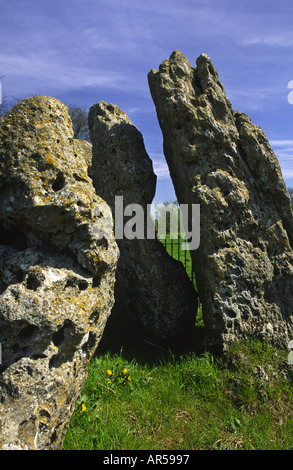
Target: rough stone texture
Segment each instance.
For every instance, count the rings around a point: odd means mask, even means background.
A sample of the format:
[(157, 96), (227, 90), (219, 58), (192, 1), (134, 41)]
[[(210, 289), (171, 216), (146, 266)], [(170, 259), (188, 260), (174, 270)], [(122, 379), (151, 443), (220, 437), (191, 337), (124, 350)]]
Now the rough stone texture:
[[(142, 135), (119, 107), (102, 101), (91, 107), (89, 114), (89, 124), (91, 139), (93, 143), (93, 161), (92, 165), (93, 183), (98, 194), (106, 200), (116, 217), (115, 206), (115, 196), (123, 196), (124, 209), (128, 204), (138, 204), (144, 209), (144, 228), (141, 239), (130, 240), (125, 237), (116, 240), (120, 250), (120, 256), (117, 268), (115, 291), (115, 304), (111, 317), (111, 322), (115, 316), (121, 318), (128, 324), (141, 324), (148, 339), (160, 339), (167, 341), (183, 338), (185, 333), (193, 331), (197, 309), (197, 296), (181, 262), (172, 259), (158, 240), (147, 238), (146, 228), (147, 224), (147, 205), (151, 204), (155, 194), (156, 180), (151, 161), (146, 152)], [(117, 225), (115, 221), (115, 235), (117, 235)], [(125, 216), (124, 223), (129, 219)]]
[[(111, 216), (110, 208), (95, 192), (87, 172), (85, 145), (72, 139), (72, 126), (65, 105), (55, 99), (47, 97), (27, 98), (13, 108), (1, 123), (0, 130), (0, 340), (2, 347), (2, 362), (0, 369), (0, 449), (60, 449), (77, 399), (83, 387), (87, 374), (87, 365), (97, 346), (114, 302), (114, 290), (115, 272), (119, 251), (113, 235), (113, 228), (108, 220)], [(105, 234), (105, 238), (97, 241), (95, 234), (97, 229)], [(96, 217), (96, 206), (104, 216)]]
[(197, 60), (197, 67), (192, 67), (180, 51), (174, 51), (169, 60), (165, 60), (157, 70), (151, 70), (148, 76), (150, 89), (163, 135), (164, 151), (179, 203), (201, 204), (201, 238), (200, 247), (192, 252), (199, 294), (203, 306), (204, 320), (209, 330), (223, 347), (232, 341), (252, 333), (264, 339), (287, 347), (288, 340), (293, 337), (293, 252), (293, 221), (290, 199), (285, 186), (277, 159), (263, 131), (252, 123), (248, 116), (233, 110), (209, 56), (202, 54)]
[(88, 141), (79, 139), (73, 139), (74, 150), (75, 154), (79, 155), (83, 155), (83, 157), (86, 163), (88, 176), (92, 176), (91, 170), (92, 164), (92, 146)]

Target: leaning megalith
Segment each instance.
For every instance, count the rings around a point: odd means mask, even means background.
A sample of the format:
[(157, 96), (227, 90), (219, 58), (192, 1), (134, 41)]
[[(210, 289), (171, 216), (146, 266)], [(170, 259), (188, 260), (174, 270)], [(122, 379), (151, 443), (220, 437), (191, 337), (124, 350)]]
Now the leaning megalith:
[(151, 70), (148, 76), (149, 84), (163, 136), (164, 151), (179, 203), (200, 204), (201, 217), (200, 246), (192, 254), (199, 295), (203, 308), (204, 321), (210, 332), (221, 345), (225, 346), (236, 339), (246, 337), (252, 334), (285, 347), (293, 336), (293, 219), (289, 196), (284, 183), (278, 161), (262, 129), (252, 124), (248, 116), (233, 110), (217, 72), (208, 56), (203, 53), (197, 60), (197, 67), (193, 67), (180, 51), (174, 51), (171, 56), (160, 65), (159, 70)]
[[(148, 207), (152, 202), (156, 187), (156, 177), (153, 171), (152, 163), (146, 151), (141, 134), (123, 111), (118, 106), (101, 102), (92, 106), (89, 113), (89, 125), (91, 138), (93, 145), (92, 178), (95, 189), (108, 203), (114, 213), (115, 234), (120, 253), (117, 269), (115, 289), (115, 304), (111, 317), (111, 322), (115, 316), (122, 319), (124, 323), (138, 324), (146, 338), (160, 339), (167, 341), (182, 338), (193, 330), (197, 311), (197, 294), (181, 262), (174, 259), (168, 254), (162, 244), (156, 239), (154, 234), (147, 233), (150, 222)], [(144, 229), (129, 230), (131, 238), (127, 236), (127, 225), (132, 220), (124, 216), (125, 226), (121, 223), (125, 212), (131, 217), (126, 208), (132, 204), (139, 205), (143, 210), (142, 222)]]
[[(87, 375), (87, 365), (99, 342), (114, 302), (114, 291), (115, 273), (119, 251), (113, 235), (113, 227), (109, 222), (112, 216), (109, 207), (95, 192), (87, 172), (87, 166), (82, 145), (73, 139), (72, 125), (65, 105), (55, 99), (47, 97), (36, 97), (23, 100), (12, 109), (0, 123), (0, 340), (2, 351), (2, 362), (0, 366), (0, 449), (60, 449), (77, 399), (84, 385)], [(97, 240), (95, 234), (97, 229), (106, 234), (102, 240)], [(100, 214), (99, 219), (95, 215), (98, 206)]]

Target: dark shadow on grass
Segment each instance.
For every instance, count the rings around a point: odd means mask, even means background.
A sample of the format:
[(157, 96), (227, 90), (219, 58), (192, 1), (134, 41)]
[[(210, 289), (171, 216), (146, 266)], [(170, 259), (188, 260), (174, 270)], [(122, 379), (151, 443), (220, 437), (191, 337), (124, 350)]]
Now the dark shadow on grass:
[(155, 365), (173, 358), (177, 358), (191, 352), (200, 355), (207, 351), (210, 351), (216, 354), (216, 349), (208, 336), (204, 327), (195, 325), (194, 330), (186, 336), (178, 338), (172, 342), (168, 342), (164, 341), (159, 338), (151, 337), (149, 333), (145, 332), (140, 325), (125, 323), (122, 318), (118, 318), (113, 315), (110, 315), (101, 340), (96, 351), (96, 356), (101, 356), (106, 353), (120, 354), (123, 351), (123, 357), (129, 361), (136, 360), (139, 364)]

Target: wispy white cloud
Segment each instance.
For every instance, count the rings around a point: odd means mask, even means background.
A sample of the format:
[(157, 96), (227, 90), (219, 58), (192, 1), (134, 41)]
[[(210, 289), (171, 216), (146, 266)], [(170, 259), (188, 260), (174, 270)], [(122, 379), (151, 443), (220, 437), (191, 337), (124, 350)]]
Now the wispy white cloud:
[(242, 111), (244, 105), (246, 110), (254, 111), (258, 111), (264, 108), (268, 102), (273, 102), (271, 101), (276, 100), (282, 101), (286, 96), (286, 91), (285, 87), (275, 86), (271, 87), (267, 87), (255, 88), (247, 87), (245, 90), (240, 82), (238, 87), (230, 87), (227, 93), (230, 100), (231, 100), (233, 107), (239, 107), (238, 104), (239, 103)]
[(159, 157), (153, 154), (150, 154), (150, 158), (152, 158), (154, 171), (157, 176), (158, 179), (161, 180), (166, 179), (170, 179), (170, 175), (168, 167), (165, 160), (164, 159), (163, 155), (161, 160), (157, 158)]
[(281, 31), (277, 34), (270, 34), (254, 35), (251, 37), (247, 37), (241, 40), (240, 43), (241, 45), (246, 46), (262, 45), (266, 46), (289, 47), (293, 45), (293, 32), (283, 32)]
[(270, 143), (275, 152), (281, 167), (282, 173), (285, 180), (289, 180), (289, 179), (293, 178), (293, 140), (271, 140)]
[(282, 161), (292, 165), (292, 169), (293, 167), (293, 140), (271, 140), (270, 143), (276, 154)]
[[(280, 118), (287, 122), (292, 118), (292, 110), (287, 102), (289, 80), (293, 79), (291, 52), (288, 48), (293, 46), (293, 35), (292, 24), (293, 0), (280, 0), (276, 2), (265, 0), (247, 0), (243, 2), (211, 0), (168, 0), (164, 1), (120, 0), (53, 0), (47, 2), (12, 0), (1, 5), (0, 58), (0, 68), (6, 77), (3, 83), (3, 92), (11, 96), (25, 96), (29, 93), (56, 93), (61, 100), (63, 94), (74, 102), (78, 90), (85, 93), (86, 99), (93, 102), (105, 96), (124, 109), (143, 134), (150, 155), (154, 162), (154, 169), (162, 186), (168, 186), (169, 172), (162, 153), (162, 137), (157, 124), (153, 106), (147, 83), (147, 73), (151, 68), (155, 68), (177, 48), (183, 52), (193, 65), (200, 52), (208, 52), (219, 73), (234, 108), (257, 116), (258, 123), (264, 121), (275, 136), (274, 121), (279, 129)], [(292, 178), (293, 165), (292, 160), (293, 150), (291, 141), (272, 141), (284, 175)]]
[(271, 140), (271, 144), (272, 146), (281, 147), (289, 148), (293, 150), (293, 140)]
[(286, 169), (282, 169), (282, 174), (283, 172), (284, 179), (289, 179), (293, 178), (293, 169), (288, 169), (284, 168)]
[(24, 79), (41, 80), (49, 82), (57, 89), (65, 87), (75, 89), (80, 87), (95, 86), (111, 87), (116, 86), (122, 86), (130, 80), (123, 72), (102, 70), (99, 73), (95, 70), (74, 64), (70, 64), (60, 61), (57, 57), (51, 56), (42, 57), (42, 56), (31, 54), (24, 56), (18, 54), (10, 55), (6, 55), (0, 52), (0, 62), (5, 64), (6, 75), (17, 77)]
[[(142, 69), (133, 65), (141, 63), (142, 58), (155, 42), (148, 26), (143, 29), (140, 21), (136, 21), (142, 12), (138, 6), (133, 15), (131, 2), (123, 2), (127, 8), (122, 8), (121, 2), (112, 1), (90, 2), (74, 1), (72, 5), (63, 0), (50, 2), (51, 7), (43, 7), (39, 4), (34, 7), (34, 2), (28, 0), (30, 15), (27, 14), (27, 8), (17, 0), (15, 1), (20, 4), (14, 17), (9, 5), (4, 12), (3, 28), (0, 32), (0, 65), (9, 81), (12, 94), (25, 92), (25, 86), (30, 91), (35, 88), (37, 82), (44, 88), (48, 87), (68, 93), (79, 88), (93, 87), (125, 91), (146, 89), (146, 71), (143, 72), (144, 83), (139, 75)], [(19, 89), (12, 88), (17, 81)], [(53, 14), (58, 9), (58, 15)]]

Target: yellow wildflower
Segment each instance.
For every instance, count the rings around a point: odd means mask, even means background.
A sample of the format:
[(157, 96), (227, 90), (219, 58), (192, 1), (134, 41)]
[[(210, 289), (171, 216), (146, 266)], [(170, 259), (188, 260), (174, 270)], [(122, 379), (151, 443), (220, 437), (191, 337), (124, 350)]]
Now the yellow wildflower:
[(122, 372), (124, 374), (128, 373), (127, 372), (127, 369), (125, 367)]
[(107, 370), (107, 375), (111, 376), (112, 375), (112, 371), (111, 370)]
[(83, 403), (81, 408), (82, 410), (82, 412), (84, 412), (86, 411), (86, 407)]

